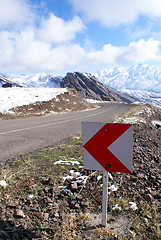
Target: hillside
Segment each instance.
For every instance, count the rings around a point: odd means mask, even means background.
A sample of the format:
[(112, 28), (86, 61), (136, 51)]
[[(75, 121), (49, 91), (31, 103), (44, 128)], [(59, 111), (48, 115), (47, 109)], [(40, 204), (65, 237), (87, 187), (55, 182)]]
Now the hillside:
[(37, 116), (48, 114), (55, 114), (63, 112), (78, 111), (94, 108), (95, 106), (91, 104), (86, 101), (79, 95), (77, 91), (73, 89), (61, 88), (14, 88), (0, 88), (0, 119), (6, 119), (18, 117)]
[[(136, 114), (136, 107), (130, 111), (135, 112), (134, 116), (127, 112), (127, 116), (138, 118), (138, 122), (134, 124), (133, 165), (133, 174), (109, 173), (109, 179), (108, 218), (107, 229), (101, 226), (102, 189), (102, 172), (85, 170), (82, 165), (82, 140), (81, 136), (64, 140), (60, 145), (41, 150), (15, 159), (11, 162), (6, 162), (0, 169), (1, 176), (0, 183), (0, 192), (1, 196), (0, 209), (0, 239), (71, 239), (121, 239), (132, 240), (130, 239), (149, 240), (160, 239), (160, 205), (161, 191), (160, 187), (161, 179), (160, 175), (161, 163), (160, 163), (161, 133), (160, 124), (155, 125), (154, 121), (161, 122), (161, 112), (154, 108), (148, 107), (144, 107)], [(132, 121), (124, 115), (119, 121), (127, 122)]]
[(64, 87), (74, 88), (84, 99), (91, 99), (103, 101), (113, 101), (120, 102), (122, 101), (112, 90), (108, 88), (98, 81), (95, 77), (90, 74), (84, 73), (76, 72), (74, 73), (67, 73), (67, 74), (64, 78), (61, 86)]

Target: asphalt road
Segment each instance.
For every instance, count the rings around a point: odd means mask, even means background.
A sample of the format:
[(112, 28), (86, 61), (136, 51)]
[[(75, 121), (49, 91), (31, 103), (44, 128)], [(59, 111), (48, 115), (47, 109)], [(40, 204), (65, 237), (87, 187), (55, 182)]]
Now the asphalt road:
[(26, 118), (10, 120), (0, 120), (0, 162), (4, 162), (5, 160), (14, 158), (44, 147), (51, 146), (69, 137), (74, 136), (81, 133), (81, 122), (112, 122), (116, 118), (124, 113), (129, 107), (129, 105), (125, 104), (107, 103), (109, 104), (103, 104), (100, 108), (93, 110), (80, 112), (68, 113), (53, 115), (30, 118)]

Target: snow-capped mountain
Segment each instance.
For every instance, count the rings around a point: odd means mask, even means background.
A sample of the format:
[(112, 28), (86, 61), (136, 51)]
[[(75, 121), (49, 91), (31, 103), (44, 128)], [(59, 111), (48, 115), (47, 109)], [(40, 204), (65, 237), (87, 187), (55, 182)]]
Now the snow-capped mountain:
[(60, 86), (60, 84), (63, 78), (61, 77), (55, 77), (49, 74), (45, 73), (36, 73), (38, 74), (26, 75), (19, 75), (7, 74), (9, 75), (0, 74), (0, 85), (3, 86), (4, 81), (8, 83), (14, 83), (14, 84), (19, 86), (34, 87), (42, 87), (55, 88), (59, 88)]
[(131, 97), (133, 100), (133, 102), (141, 102), (141, 103), (153, 105), (157, 107), (161, 107), (161, 93), (156, 93), (148, 91), (138, 90), (129, 90), (125, 89), (127, 90), (121, 90), (121, 94), (122, 93), (128, 97)]
[(94, 74), (98, 79), (100, 81), (105, 85), (109, 87), (115, 88), (121, 90), (125, 89), (132, 90), (141, 90), (159, 93), (161, 93), (161, 67), (157, 66), (152, 66), (140, 64), (135, 66), (129, 67), (119, 67), (115, 68), (103, 69), (100, 71)]

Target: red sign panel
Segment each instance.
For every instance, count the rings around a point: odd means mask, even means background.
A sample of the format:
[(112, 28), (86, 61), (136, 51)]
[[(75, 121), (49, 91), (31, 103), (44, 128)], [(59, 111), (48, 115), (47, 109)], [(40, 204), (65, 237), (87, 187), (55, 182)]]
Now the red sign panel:
[(133, 146), (132, 148), (133, 142), (133, 133), (132, 124), (103, 123), (92, 123), (86, 122), (82, 124), (83, 134), (83, 144), (84, 164), (84, 168), (95, 170), (105, 171), (112, 172), (117, 172), (132, 173), (132, 158)]

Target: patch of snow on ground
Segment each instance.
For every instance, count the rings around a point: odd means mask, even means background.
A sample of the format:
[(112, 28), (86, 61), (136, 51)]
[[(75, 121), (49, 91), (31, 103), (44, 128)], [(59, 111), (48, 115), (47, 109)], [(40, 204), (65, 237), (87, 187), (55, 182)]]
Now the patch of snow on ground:
[(0, 186), (3, 186), (4, 188), (8, 185), (5, 180), (1, 180), (0, 182)]
[(112, 191), (117, 191), (118, 189), (118, 187), (117, 186), (113, 184), (114, 185), (112, 185), (109, 187), (107, 188)]
[(120, 204), (116, 204), (112, 209), (113, 210), (120, 210), (121, 211), (122, 210), (121, 206), (118, 205)]
[(151, 121), (151, 124), (155, 127), (160, 129), (161, 127), (161, 121), (156, 120), (152, 120), (154, 121)]
[(99, 103), (97, 104), (102, 103), (109, 103), (109, 101), (102, 101), (91, 99), (86, 99), (86, 101), (90, 103), (96, 104)]
[[(59, 160), (54, 163), (54, 165), (60, 164), (65, 165), (80, 165), (80, 162), (75, 160), (74, 158), (67, 159), (66, 157), (62, 156), (62, 159)], [(71, 172), (72, 175), (74, 172)]]
[(53, 164), (55, 165), (59, 164), (66, 165), (76, 165), (74, 164), (78, 165), (81, 164), (77, 161), (70, 161), (61, 160), (57, 161)]
[(98, 182), (101, 178), (102, 180), (102, 175), (98, 175), (100, 176), (97, 176), (97, 180)]
[(135, 117), (131, 117), (129, 118), (125, 118), (123, 121), (123, 123), (127, 123), (134, 124), (141, 122), (139, 123), (146, 123), (146, 122), (143, 118)]
[(137, 208), (136, 203), (132, 202), (129, 202), (130, 206), (130, 207), (133, 211), (137, 210)]
[(136, 116), (140, 114), (145, 113), (149, 116), (147, 117), (151, 117), (153, 112), (154, 111), (150, 108), (148, 107), (143, 108), (141, 111), (139, 111), (133, 114), (134, 115)]
[(63, 93), (67, 92), (67, 89), (65, 88), (20, 88), (14, 87), (16, 88), (0, 88), (0, 112), (5, 114), (5, 113), (9, 112), (10, 109), (16, 107), (26, 105), (40, 101), (48, 101)]

